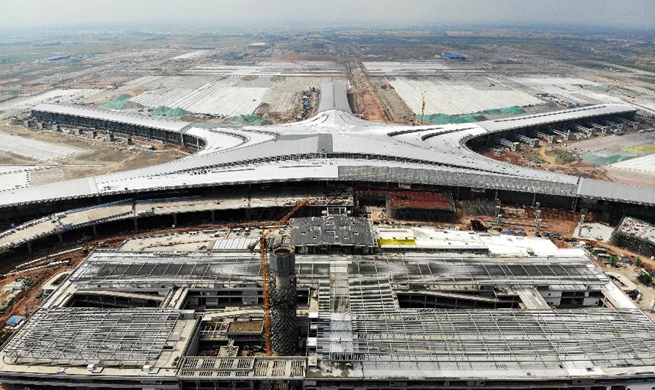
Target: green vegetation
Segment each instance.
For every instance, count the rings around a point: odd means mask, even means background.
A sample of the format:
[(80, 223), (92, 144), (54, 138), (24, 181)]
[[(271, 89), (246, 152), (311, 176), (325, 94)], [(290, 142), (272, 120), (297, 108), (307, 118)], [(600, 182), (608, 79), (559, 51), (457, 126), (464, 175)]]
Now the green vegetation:
[(642, 262), (641, 258), (637, 257), (635, 260), (634, 264), (636, 267), (640, 267), (642, 263)]
[(574, 153), (570, 151), (557, 149), (553, 149), (552, 151), (556, 158), (556, 162), (560, 165), (570, 164), (571, 163), (575, 161), (575, 155)]
[(599, 70), (607, 68), (609, 66), (598, 63), (590, 62), (576, 62), (575, 65), (588, 68), (595, 69), (599, 69)]
[(651, 144), (647, 144), (630, 147), (628, 147), (621, 150), (623, 151), (640, 155), (654, 154), (655, 152), (655, 143)]
[(526, 157), (531, 161), (538, 164), (542, 164), (547, 163), (535, 153), (533, 152), (529, 152), (529, 153)]
[(617, 256), (613, 254), (610, 255), (609, 264), (610, 266), (615, 267), (617, 266), (618, 260)]
[(0, 65), (5, 65), (18, 63), (26, 61), (32, 61), (41, 57), (37, 54), (20, 54), (22, 55), (4, 56), (0, 56)]
[(641, 70), (649, 72), (655, 72), (655, 66), (649, 65), (644, 65), (634, 60), (615, 56), (610, 56), (603, 59), (606, 63), (617, 65), (624, 66), (629, 68)]
[(645, 285), (650, 285), (653, 281), (653, 277), (651, 274), (647, 273), (642, 273), (637, 277), (638, 281)]

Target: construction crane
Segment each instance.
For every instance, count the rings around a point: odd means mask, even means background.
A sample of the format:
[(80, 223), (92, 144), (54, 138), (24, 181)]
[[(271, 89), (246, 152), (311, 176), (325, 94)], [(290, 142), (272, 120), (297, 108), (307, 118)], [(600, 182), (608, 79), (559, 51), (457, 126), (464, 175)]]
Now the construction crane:
[[(259, 247), (261, 266), (261, 270), (263, 297), (263, 308), (264, 312), (263, 321), (263, 327), (265, 344), (266, 356), (272, 356), (271, 327), (270, 304), (270, 296), (268, 276), (268, 255), (269, 247), (267, 239), (276, 227), (286, 224), (291, 217), (301, 208), (309, 202), (310, 198), (309, 194), (306, 198), (298, 202), (289, 213), (288, 213), (273, 226), (266, 230), (262, 227), (261, 234), (259, 240)], [(254, 244), (250, 249), (254, 251)]]

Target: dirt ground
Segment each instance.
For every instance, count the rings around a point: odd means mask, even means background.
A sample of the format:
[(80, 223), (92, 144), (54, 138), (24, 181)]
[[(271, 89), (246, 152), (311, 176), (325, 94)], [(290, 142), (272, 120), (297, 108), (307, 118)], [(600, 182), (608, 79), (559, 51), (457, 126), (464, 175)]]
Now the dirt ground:
[(655, 189), (655, 175), (644, 174), (615, 168), (611, 167), (603, 167), (605, 173), (609, 180), (624, 183), (624, 184), (638, 186), (651, 188)]
[(369, 80), (363, 69), (363, 65), (358, 61), (351, 61), (348, 66), (349, 72), (349, 78), (351, 82), (354, 102), (354, 112), (363, 119), (375, 122), (381, 122), (385, 123), (391, 120), (387, 115), (378, 95), (373, 85)]
[[(580, 159), (568, 164), (558, 164), (556, 157), (550, 150), (552, 145), (541, 145), (536, 148), (529, 148), (525, 146), (518, 152), (505, 151), (497, 157), (493, 152), (489, 151), (482, 153), (484, 156), (497, 160), (524, 167), (538, 169), (546, 171), (584, 177), (598, 180), (615, 181), (627, 184), (619, 174), (612, 177), (608, 176), (606, 168), (584, 162)], [(535, 157), (544, 162), (535, 161)]]
[(143, 149), (138, 146), (143, 143), (135, 140), (135, 145), (127, 145), (123, 143), (110, 143), (82, 137), (47, 131), (36, 131), (25, 129), (24, 127), (11, 125), (10, 121), (2, 121), (0, 125), (0, 132), (6, 133), (50, 143), (63, 144), (85, 150), (85, 152), (79, 154), (54, 161), (40, 161), (6, 152), (0, 152), (0, 164), (46, 166), (51, 168), (32, 172), (32, 185), (37, 185), (72, 179), (141, 168), (164, 163), (183, 157), (189, 153), (177, 146), (156, 144), (157, 150), (153, 151)]
[[(620, 265), (616, 267), (607, 264), (603, 264), (601, 261), (595, 260), (592, 256), (592, 261), (601, 268), (604, 272), (612, 272), (621, 274), (625, 276), (635, 284), (642, 296), (639, 300), (634, 302), (651, 320), (655, 322), (655, 313), (650, 311), (651, 302), (655, 299), (655, 285), (647, 286), (640, 283), (637, 279), (641, 269), (631, 264)], [(648, 259), (644, 256), (619, 248), (607, 243), (588, 242), (589, 245), (605, 247), (615, 254), (620, 255), (630, 255), (632, 259), (637, 258), (641, 259), (645, 269), (655, 270), (655, 260)]]
[[(617, 169), (607, 166), (599, 166), (585, 161), (580, 158), (579, 153), (590, 151), (601, 150), (605, 148), (620, 148), (623, 144), (627, 145), (642, 144), (648, 140), (643, 134), (632, 134), (625, 136), (609, 136), (578, 141), (568, 141), (569, 147), (558, 144), (547, 144), (542, 142), (535, 149), (522, 144), (520, 152), (512, 152), (505, 150), (501, 155), (496, 155), (491, 151), (484, 151), (482, 155), (501, 161), (521, 166), (553, 172), (601, 180), (617, 182), (625, 184), (651, 188), (655, 188), (655, 177), (651, 175)], [(559, 164), (552, 149), (567, 150), (575, 152), (575, 159), (572, 163)]]

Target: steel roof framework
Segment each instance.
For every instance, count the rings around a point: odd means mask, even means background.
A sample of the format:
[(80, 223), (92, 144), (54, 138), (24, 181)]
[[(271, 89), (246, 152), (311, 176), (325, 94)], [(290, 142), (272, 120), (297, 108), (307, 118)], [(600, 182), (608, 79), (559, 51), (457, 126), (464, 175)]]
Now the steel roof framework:
[(4, 349), (5, 355), (15, 364), (46, 364), (77, 365), (98, 364), (104, 366), (141, 366), (158, 359), (180, 315), (177, 311), (154, 309), (129, 309), (115, 310), (80, 308), (62, 308), (46, 309), (42, 308), (33, 315), (23, 329), (12, 338)]

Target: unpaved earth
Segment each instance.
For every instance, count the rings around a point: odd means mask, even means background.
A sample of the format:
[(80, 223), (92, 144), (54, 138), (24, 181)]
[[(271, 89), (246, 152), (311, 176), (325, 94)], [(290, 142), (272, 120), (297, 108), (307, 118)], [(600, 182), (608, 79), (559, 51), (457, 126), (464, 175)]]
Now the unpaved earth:
[(46, 166), (51, 168), (37, 171), (31, 173), (32, 185), (38, 185), (61, 181), (141, 168), (165, 163), (183, 157), (189, 153), (176, 146), (152, 143), (159, 150), (151, 151), (138, 147), (144, 142), (135, 141), (135, 145), (127, 145), (123, 143), (110, 143), (81, 137), (46, 131), (35, 131), (26, 129), (21, 126), (14, 126), (7, 120), (0, 123), (0, 132), (7, 133), (36, 140), (58, 144), (65, 144), (86, 151), (76, 155), (53, 161), (40, 161), (6, 152), (0, 152), (0, 165), (23, 165)]

